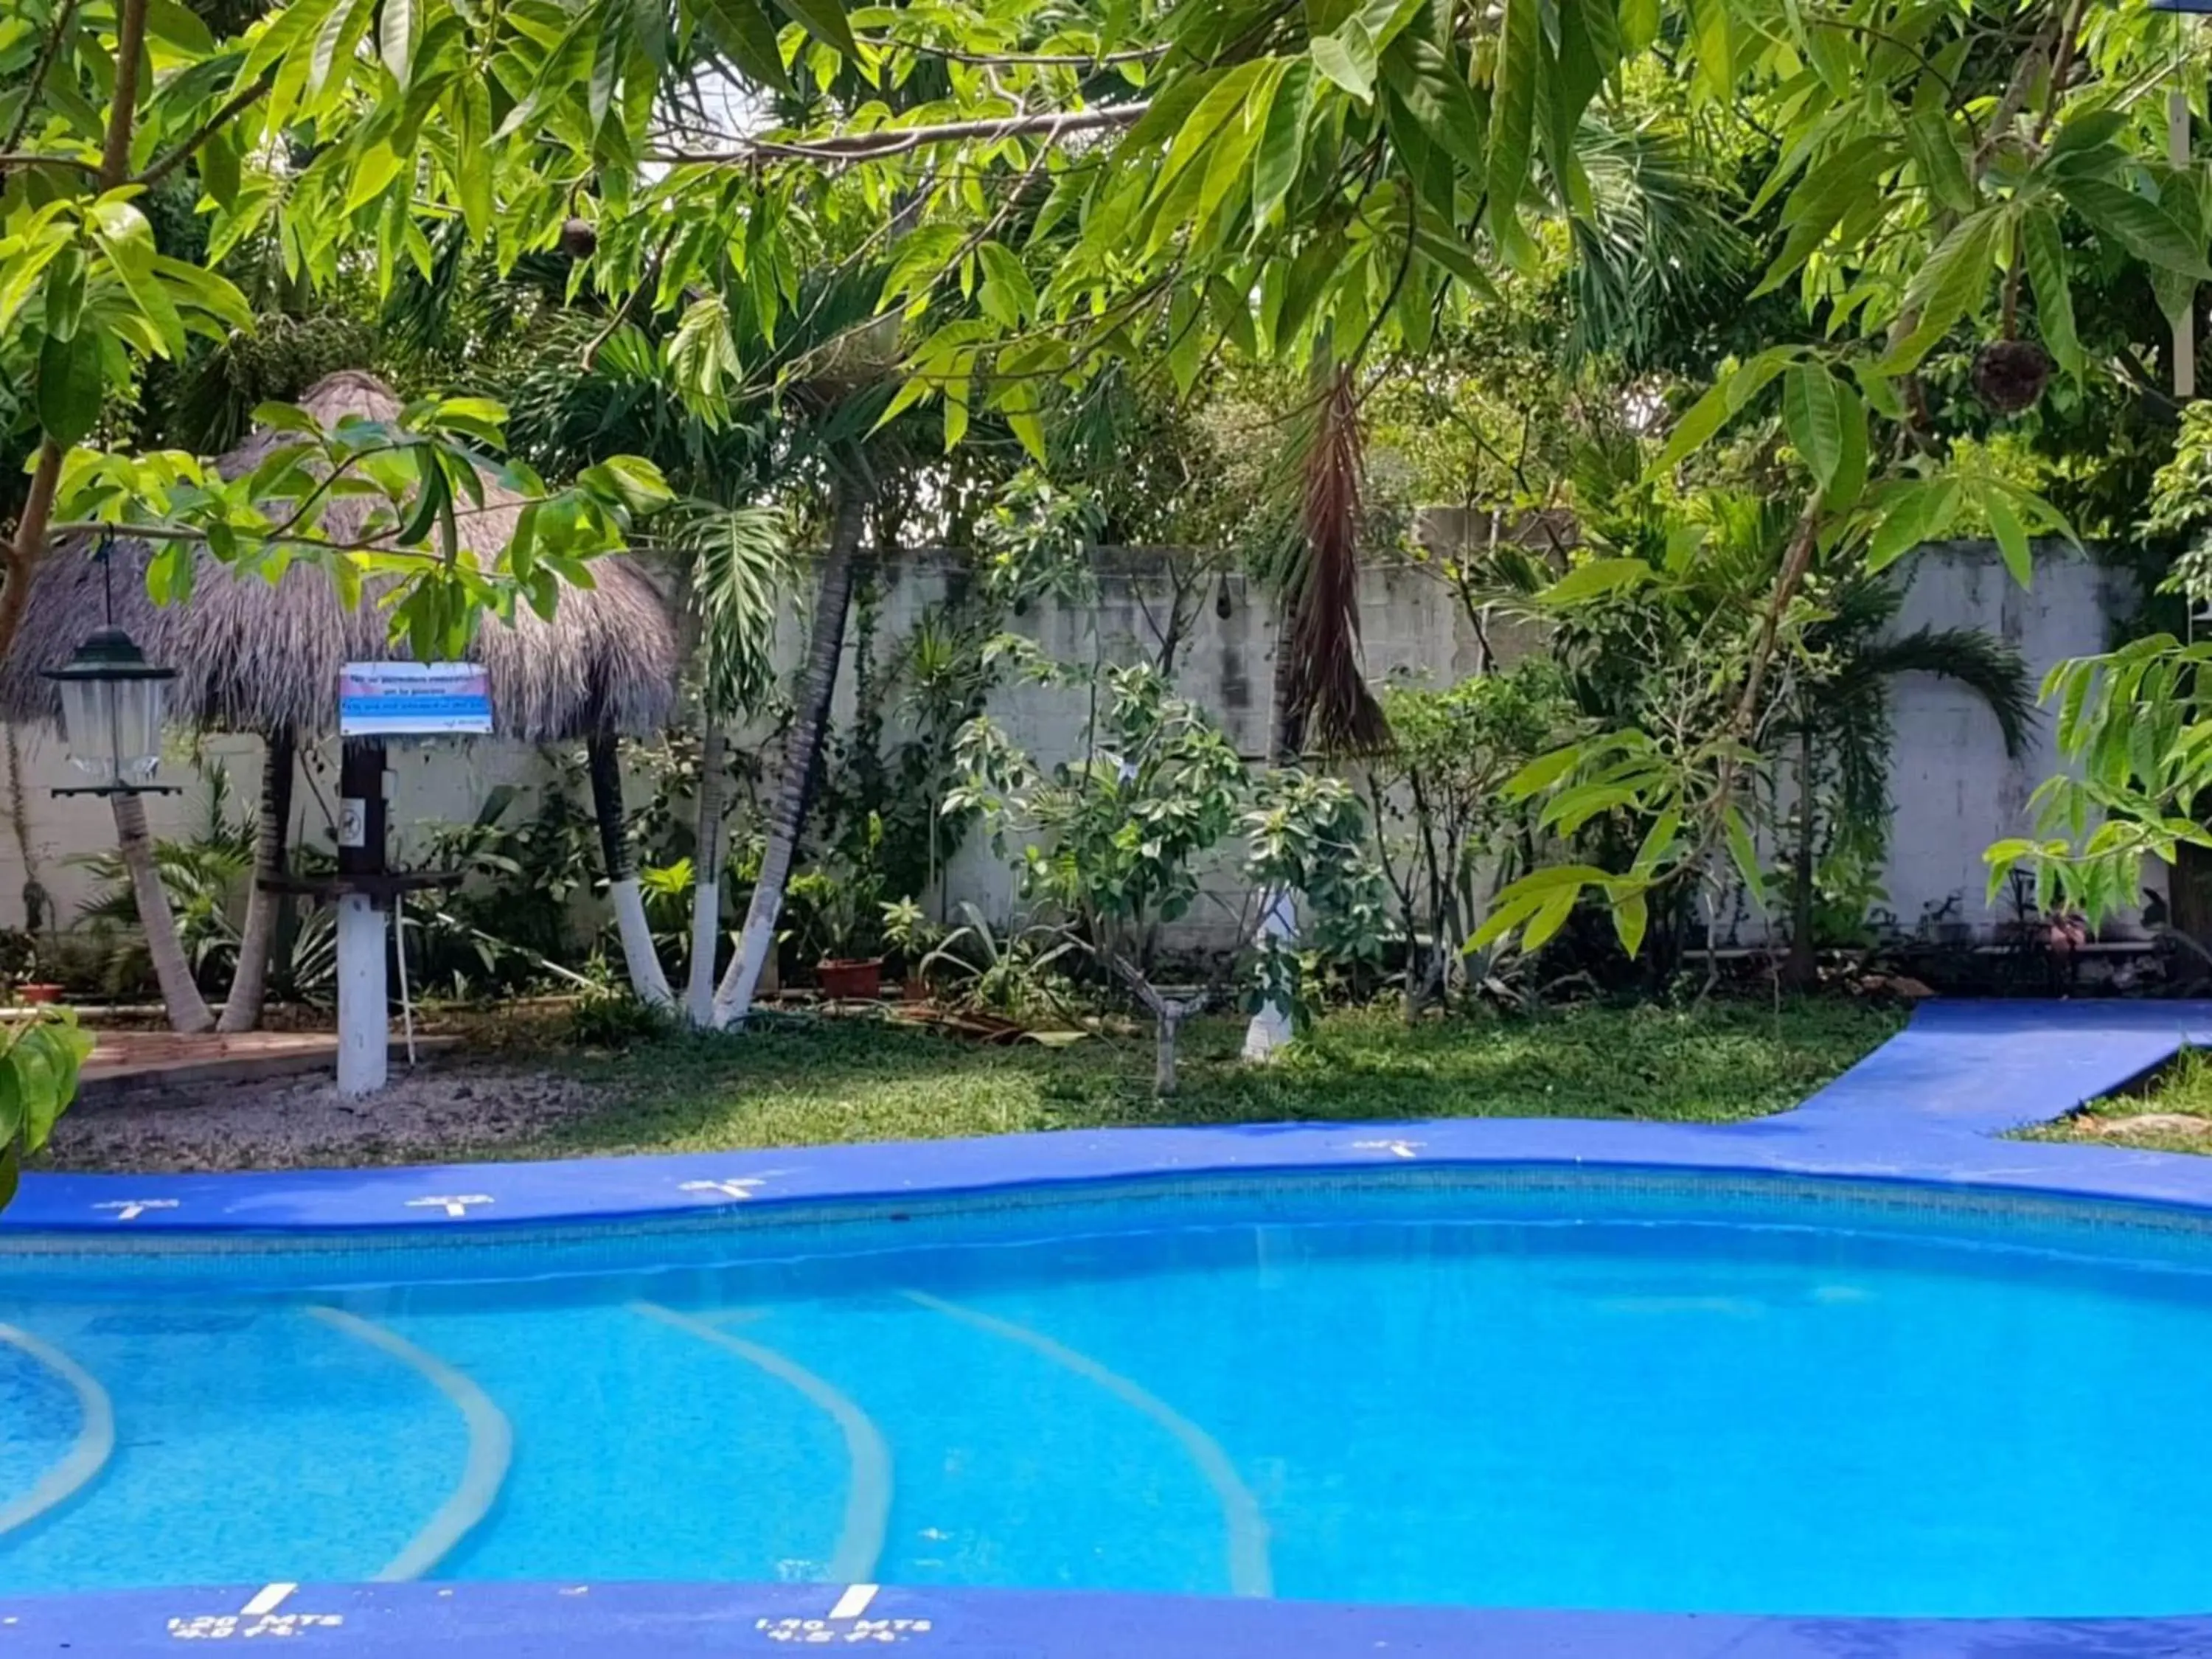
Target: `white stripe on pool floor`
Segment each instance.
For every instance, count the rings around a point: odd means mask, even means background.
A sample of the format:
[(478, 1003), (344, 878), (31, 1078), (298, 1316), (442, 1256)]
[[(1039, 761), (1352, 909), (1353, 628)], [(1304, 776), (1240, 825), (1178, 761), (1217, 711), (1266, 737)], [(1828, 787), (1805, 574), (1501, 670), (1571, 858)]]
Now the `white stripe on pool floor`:
[(23, 1496), (0, 1508), (0, 1537), (22, 1528), (70, 1498), (99, 1474), (112, 1455), (115, 1442), (114, 1414), (109, 1396), (99, 1381), (63, 1351), (18, 1328), (0, 1323), (0, 1341), (18, 1349), (62, 1379), (76, 1395), (80, 1409), (80, 1430), (70, 1449)]
[(1137, 1382), (1031, 1328), (911, 1289), (904, 1296), (919, 1305), (1024, 1346), (1097, 1385), (1151, 1419), (1178, 1442), (1214, 1491), (1221, 1504), (1226, 1530), (1230, 1593), (1238, 1596), (1265, 1598), (1273, 1595), (1268, 1528), (1261, 1505), (1220, 1444), (1208, 1432)]
[(855, 1402), (829, 1382), (774, 1349), (739, 1336), (708, 1320), (730, 1318), (728, 1312), (697, 1316), (647, 1300), (630, 1303), (631, 1310), (726, 1350), (798, 1391), (836, 1421), (845, 1440), (850, 1468), (847, 1502), (839, 1540), (826, 1575), (832, 1580), (857, 1583), (875, 1575), (886, 1540), (894, 1487), (892, 1462), (887, 1443), (872, 1419)]
[(406, 1582), (430, 1572), (482, 1521), (497, 1498), (512, 1460), (513, 1433), (506, 1416), (472, 1379), (380, 1323), (333, 1307), (312, 1306), (306, 1312), (413, 1368), (445, 1395), (460, 1413), (468, 1431), (469, 1450), (463, 1471), (451, 1495), (404, 1549), (374, 1576), (376, 1582)]

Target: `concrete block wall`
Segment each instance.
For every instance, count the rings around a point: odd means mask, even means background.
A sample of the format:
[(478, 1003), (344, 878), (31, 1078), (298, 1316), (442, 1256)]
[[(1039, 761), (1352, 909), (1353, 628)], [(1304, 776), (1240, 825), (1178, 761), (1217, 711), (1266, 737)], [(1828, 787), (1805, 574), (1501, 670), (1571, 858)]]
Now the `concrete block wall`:
[[(1897, 687), (1892, 788), (1896, 814), (1887, 888), (1899, 924), (1906, 927), (1955, 897), (1954, 916), (1985, 929), (2000, 919), (1984, 908), (1982, 849), (1996, 839), (2027, 832), (2027, 798), (2056, 763), (2046, 723), (2021, 761), (2005, 761), (1991, 716), (1971, 697), (1940, 682), (1911, 678)], [(2131, 604), (2123, 580), (2065, 548), (2039, 548), (2033, 586), (2018, 589), (1987, 544), (1966, 543), (1928, 548), (1903, 568), (1910, 586), (1899, 627), (1985, 627), (2017, 644), (2038, 680), (2058, 659), (2105, 648), (2112, 623)], [(1510, 660), (1531, 643), (1503, 629), (1478, 630), (1457, 597), (1429, 566), (1395, 561), (1370, 565), (1362, 581), (1361, 615), (1368, 672), (1446, 685), (1480, 667), (1485, 645)], [(1235, 574), (1206, 581), (1177, 654), (1177, 684), (1217, 717), (1243, 753), (1261, 756), (1267, 746), (1275, 623), (1266, 592)], [(0, 823), (0, 925), (21, 925), (27, 857), (65, 922), (85, 900), (91, 884), (70, 855), (112, 846), (112, 827), (103, 802), (51, 797), (70, 773), (52, 732), (26, 728), (16, 733), (28, 847)], [(1041, 603), (1014, 624), (1060, 661), (1119, 662), (1157, 655), (1172, 596), (1170, 553), (1121, 549), (1102, 557), (1097, 606)], [(537, 786), (549, 775), (543, 757), (525, 746), (484, 742), (394, 749), (392, 824), (400, 835), (427, 819), (467, 819), (497, 783)], [(1088, 686), (1044, 688), (1025, 684), (1002, 689), (990, 710), (1012, 737), (1048, 766), (1079, 752), (1089, 699)], [(878, 655), (945, 594), (957, 563), (944, 554), (921, 553), (883, 570)], [(971, 836), (950, 864), (939, 899), (947, 915), (964, 898), (1002, 921), (1016, 909), (1012, 872), (997, 863), (982, 836)], [(1227, 860), (1172, 943), (1192, 948), (1233, 938), (1243, 895)], [(295, 802), (307, 837), (324, 841), (336, 802), (334, 756), (328, 747), (305, 763)], [(207, 751), (228, 761), (241, 811), (258, 787), (258, 744), (250, 738), (211, 738)], [(188, 768), (168, 769), (188, 793), (151, 803), (157, 833), (173, 833), (204, 813)], [(1432, 538), (1485, 533), (1484, 520), (1433, 514), (1425, 529)], [(781, 650), (792, 661), (803, 644), (805, 619), (794, 612), (781, 632)], [(849, 654), (837, 696), (840, 718), (850, 715), (853, 675)]]

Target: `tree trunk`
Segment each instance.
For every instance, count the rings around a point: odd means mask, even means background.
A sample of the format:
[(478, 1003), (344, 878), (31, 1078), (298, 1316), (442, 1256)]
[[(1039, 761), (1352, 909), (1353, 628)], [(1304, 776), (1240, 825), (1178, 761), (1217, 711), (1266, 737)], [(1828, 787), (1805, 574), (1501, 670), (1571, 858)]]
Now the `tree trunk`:
[(1176, 1090), (1176, 1045), (1183, 1010), (1179, 1003), (1164, 1000), (1156, 1010), (1156, 1058), (1155, 1095), (1162, 1099), (1173, 1096)]
[(253, 865), (233, 981), (216, 1029), (224, 1033), (250, 1032), (258, 1025), (264, 1006), (268, 968), (273, 950), (282, 897), (265, 885), (285, 873), (295, 763), (295, 736), (289, 728), (266, 734)]
[(609, 889), (609, 899), (616, 915), (629, 981), (636, 997), (649, 1007), (665, 1009), (673, 1006), (672, 993), (654, 946), (628, 839), (621, 781), (618, 738), (611, 731), (592, 734), (586, 744), (587, 769)]
[[(1271, 765), (1289, 765), (1297, 761), (1304, 748), (1304, 719), (1296, 705), (1296, 683), (1289, 624), (1279, 610), (1272, 678), (1272, 713), (1269, 757)], [(1241, 1057), (1249, 1063), (1270, 1063), (1294, 1036), (1291, 1006), (1273, 1000), (1260, 1004), (1249, 1018)], [(1293, 895), (1278, 890), (1261, 894), (1256, 942), (1261, 948), (1295, 949), (1297, 937)]]
[(719, 722), (709, 718), (703, 737), (696, 808), (694, 905), (686, 1016), (694, 1027), (710, 1027), (714, 1019), (715, 960), (720, 933), (720, 904), (725, 842), (723, 808), (726, 738)]
[(110, 797), (122, 860), (131, 881), (140, 921), (172, 1028), (181, 1033), (204, 1033), (215, 1024), (213, 1018), (193, 978), (179, 939), (173, 913), (155, 866), (154, 846), (140, 796), (121, 792)]
[(726, 1028), (745, 1018), (774, 942), (786, 885), (809, 803), (842, 651), (847, 613), (857, 571), (865, 503), (860, 480), (840, 474), (835, 483), (834, 521), (822, 569), (806, 664), (798, 702), (787, 736), (761, 867), (733, 961), (714, 1000), (714, 1024)]
[(1792, 875), (1792, 912), (1791, 937), (1785, 967), (1785, 981), (1799, 990), (1811, 987), (1818, 976), (1814, 934), (1814, 822), (1813, 779), (1814, 747), (1812, 730), (1808, 725), (1800, 731), (1796, 772), (1798, 832)]

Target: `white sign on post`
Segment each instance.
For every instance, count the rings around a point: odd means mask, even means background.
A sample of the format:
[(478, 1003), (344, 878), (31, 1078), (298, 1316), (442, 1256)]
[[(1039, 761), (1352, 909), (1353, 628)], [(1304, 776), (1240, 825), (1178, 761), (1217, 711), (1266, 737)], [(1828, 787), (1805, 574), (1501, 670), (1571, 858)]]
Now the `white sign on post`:
[(339, 682), (340, 735), (349, 738), (489, 735), (492, 730), (492, 711), (487, 671), (479, 664), (420, 662), (351, 663), (342, 668)]

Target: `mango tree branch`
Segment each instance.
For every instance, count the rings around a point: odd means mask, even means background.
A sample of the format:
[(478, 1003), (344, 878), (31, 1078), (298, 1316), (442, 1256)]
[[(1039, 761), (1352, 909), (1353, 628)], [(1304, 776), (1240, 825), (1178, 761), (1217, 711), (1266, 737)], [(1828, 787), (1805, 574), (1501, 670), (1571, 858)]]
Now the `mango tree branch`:
[(276, 72), (273, 68), (264, 72), (257, 81), (236, 93), (182, 142), (154, 161), (133, 181), (150, 187), (189, 159), (216, 133), (266, 94), (273, 85)]
[(1045, 112), (861, 132), (835, 133), (809, 139), (741, 138), (732, 149), (711, 151), (666, 149), (650, 152), (651, 160), (674, 164), (736, 166), (780, 157), (828, 161), (867, 161), (905, 154), (929, 144), (975, 139), (992, 140), (1039, 135), (1051, 140), (1080, 133), (1122, 128), (1139, 119), (1152, 106), (1149, 100), (1075, 111)]
[(144, 43), (149, 0), (124, 0), (118, 26), (112, 103), (106, 138), (100, 175), (102, 191), (112, 190), (127, 181), (142, 61), (144, 56)]

